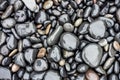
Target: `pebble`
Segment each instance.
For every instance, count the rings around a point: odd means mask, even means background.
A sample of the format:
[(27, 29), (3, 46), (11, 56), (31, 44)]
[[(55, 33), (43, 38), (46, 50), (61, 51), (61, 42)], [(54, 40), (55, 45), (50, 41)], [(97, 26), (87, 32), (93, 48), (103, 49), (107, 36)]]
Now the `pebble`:
[(100, 9), (99, 5), (95, 4), (93, 4), (93, 8), (91, 14), (92, 17), (97, 17), (99, 15)]
[(3, 45), (2, 47), (1, 45), (0, 52), (1, 54), (5, 56), (7, 56), (8, 55), (10, 51), (7, 47), (7, 45)]
[(16, 22), (14, 18), (9, 18), (5, 19), (2, 21), (1, 22), (3, 28), (5, 28), (9, 29), (15, 26)]
[(59, 38), (63, 31), (63, 27), (62, 26), (58, 26), (48, 37), (47, 40), (47, 44), (50, 45), (55, 45), (58, 41)]
[(108, 44), (104, 46), (104, 50), (107, 52), (109, 48), (109, 44)]
[(63, 53), (64, 58), (68, 58), (74, 55), (74, 52), (64, 50)]
[(120, 7), (116, 12), (116, 17), (118, 21), (119, 24), (120, 22)]
[(46, 74), (43, 80), (49, 80), (51, 77), (51, 80), (61, 80), (61, 78), (59, 74), (58, 73), (58, 72), (51, 70), (49, 70)]
[(26, 21), (27, 17), (27, 15), (25, 11), (23, 10), (19, 10), (16, 12), (15, 13), (14, 17), (17, 22), (22, 22)]
[(115, 61), (114, 68), (114, 72), (117, 74), (119, 74), (120, 70), (119, 67), (120, 65), (118, 61)]
[(9, 57), (5, 57), (2, 61), (2, 65), (4, 66), (8, 66), (12, 61), (13, 60)]
[(51, 61), (59, 62), (61, 58), (61, 50), (59, 46), (55, 45), (54, 45), (50, 51), (48, 55), (48, 59)]
[(115, 35), (115, 39), (119, 44), (120, 42), (120, 32)]
[(23, 80), (29, 80), (30, 78), (30, 74), (27, 72), (25, 72), (23, 76)]
[(52, 7), (53, 5), (53, 1), (51, 0), (47, 0), (49, 1), (45, 1), (43, 5), (43, 7), (44, 9), (48, 9)]
[(59, 61), (59, 65), (62, 66), (66, 65), (65, 64), (65, 60), (63, 59)]
[(23, 4), (22, 1), (18, 0), (16, 2), (15, 0), (14, 7), (15, 12), (16, 11), (22, 8)]
[(60, 24), (64, 24), (65, 23), (70, 22), (70, 18), (69, 18), (68, 14), (64, 14), (60, 15), (59, 19), (58, 19), (60, 23)]
[(109, 56), (114, 57), (116, 54), (116, 52), (114, 48), (113, 49), (113, 45), (112, 42), (109, 46), (109, 52), (108, 50)]
[(46, 15), (45, 11), (39, 11), (35, 17), (35, 21), (36, 23), (40, 23), (40, 24), (47, 20), (47, 13)]
[(44, 71), (48, 69), (48, 65), (46, 61), (43, 59), (36, 59), (34, 63), (33, 68), (34, 70), (40, 72), (40, 71)]
[(73, 32), (74, 30), (74, 26), (70, 23), (66, 23), (63, 25), (63, 29), (67, 32)]
[(10, 80), (12, 75), (11, 74), (10, 70), (8, 68), (2, 67), (0, 65), (0, 79), (9, 79)]
[(103, 75), (103, 76), (100, 77), (100, 80), (107, 80), (107, 77)]
[(40, 48), (38, 52), (37, 57), (40, 58), (44, 57), (46, 54), (46, 49), (44, 48)]
[(118, 42), (116, 41), (114, 41), (113, 44), (114, 49), (117, 51), (119, 51), (120, 50), (120, 46)]
[(95, 70), (100, 73), (103, 74), (107, 75), (106, 74), (106, 71), (101, 67), (103, 66), (100, 66), (95, 69)]
[(79, 74), (78, 76), (77, 74), (76, 80), (85, 80), (85, 75), (83, 74)]
[(85, 75), (86, 75), (87, 80), (99, 80), (99, 77), (97, 73), (96, 73), (92, 70), (88, 70)]
[(45, 72), (32, 72), (30, 76), (32, 80), (42, 80), (45, 74)]
[(79, 66), (78, 64), (77, 71), (80, 73), (84, 73), (88, 70), (89, 66), (85, 64), (80, 64)]
[(6, 35), (4, 32), (0, 31), (0, 47), (5, 41), (7, 36)]
[(29, 39), (23, 39), (22, 46), (23, 44), (23, 48), (27, 48), (31, 46), (31, 43)]
[(66, 32), (62, 34), (60, 38), (60, 43), (63, 48), (69, 51), (76, 50), (78, 48), (79, 44), (79, 40), (75, 34), (68, 32)]
[(110, 68), (110, 67), (113, 63), (115, 59), (115, 57), (111, 57), (107, 59), (103, 67), (105, 70), (109, 68)]
[(80, 18), (76, 20), (74, 24), (75, 28), (76, 27), (80, 26), (83, 20), (84, 19)]
[(92, 22), (89, 27), (89, 32), (92, 37), (96, 39), (99, 39), (104, 37), (105, 36), (106, 28), (105, 23), (103, 21), (99, 20)]
[(92, 10), (92, 8), (91, 7), (87, 7), (85, 10), (83, 16), (84, 14), (84, 18), (87, 18), (90, 14)]
[(0, 4), (0, 10), (5, 10), (8, 5), (8, 2), (6, 1), (1, 1)]
[(0, 54), (0, 65), (3, 59), (4, 58), (2, 54)]
[(25, 1), (27, 0), (22, 0), (26, 7), (32, 11), (34, 12), (38, 12), (39, 10), (39, 6), (35, 3), (37, 2), (33, 0)]
[(34, 24), (31, 22), (28, 23), (16, 24), (15, 28), (17, 33), (20, 37), (25, 37), (31, 35), (36, 32), (36, 28)]
[(106, 46), (108, 43), (106, 39), (102, 39), (97, 43), (101, 46)]
[(26, 63), (24, 58), (24, 54), (22, 53), (17, 53), (17, 54), (14, 61), (15, 63), (16, 64), (22, 67), (26, 66)]
[(78, 29), (78, 31), (80, 34), (84, 34), (88, 33), (89, 22), (88, 24), (88, 22), (85, 22), (81, 23), (81, 24)]
[(29, 48), (25, 50), (24, 55), (25, 59), (30, 65), (35, 61), (38, 50), (36, 49)]
[[(97, 67), (99, 64), (101, 60), (103, 54), (103, 50), (102, 49), (99, 45), (94, 43), (92, 43), (88, 44), (83, 50), (82, 53), (82, 57), (85, 62), (90, 66), (93, 67)], [(91, 59), (91, 57), (92, 57), (92, 58)]]
[(111, 80), (119, 80), (117, 75), (115, 74), (111, 74), (108, 79)]
[(12, 35), (10, 35), (9, 39), (8, 37), (7, 45), (8, 49), (12, 50), (16, 48), (17, 46), (17, 39)]
[(16, 64), (13, 64), (12, 67), (11, 71), (13, 72), (17, 72), (20, 68), (21, 67)]
[(107, 74), (111, 74), (113, 72), (114, 68), (114, 66), (112, 64), (111, 67), (108, 69)]

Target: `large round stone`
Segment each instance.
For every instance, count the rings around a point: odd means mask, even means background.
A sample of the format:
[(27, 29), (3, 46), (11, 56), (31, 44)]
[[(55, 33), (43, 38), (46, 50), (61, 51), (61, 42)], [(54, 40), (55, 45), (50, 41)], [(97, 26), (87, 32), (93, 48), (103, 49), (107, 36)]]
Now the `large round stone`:
[(79, 45), (79, 40), (76, 35), (75, 35), (72, 33), (66, 32), (62, 34), (60, 39), (60, 43), (63, 48), (67, 50), (73, 50), (77, 49), (77, 48)]
[(103, 50), (102, 49), (98, 44), (92, 43), (88, 45), (83, 49), (82, 53), (82, 57), (85, 62), (86, 63), (90, 66), (93, 67), (97, 67), (99, 64), (101, 60), (103, 54)]

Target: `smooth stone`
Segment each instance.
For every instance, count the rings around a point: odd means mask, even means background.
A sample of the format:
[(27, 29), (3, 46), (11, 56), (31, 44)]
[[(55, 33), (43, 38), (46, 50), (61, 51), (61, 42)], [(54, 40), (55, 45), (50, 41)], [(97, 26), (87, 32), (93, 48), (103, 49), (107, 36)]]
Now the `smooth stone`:
[(117, 9), (116, 13), (116, 17), (118, 21), (119, 24), (120, 22), (120, 8), (118, 9)]
[(12, 80), (19, 80), (19, 78), (15, 72), (12, 76)]
[(120, 32), (118, 32), (115, 37), (115, 40), (120, 43)]
[(78, 48), (79, 44), (79, 40), (75, 34), (67, 32), (66, 32), (62, 34), (60, 38), (60, 42), (61, 46), (62, 47), (67, 50), (70, 51), (72, 51)]
[(23, 4), (22, 1), (18, 0), (14, 3), (14, 10), (16, 11), (22, 8)]
[(64, 67), (61, 67), (59, 68), (60, 72), (60, 76), (64, 78), (67, 77), (67, 73)]
[(83, 60), (82, 59), (81, 52), (79, 51), (77, 51), (75, 57), (75, 61), (78, 62), (82, 62)]
[(62, 66), (66, 65), (65, 64), (65, 60), (63, 59), (59, 61), (59, 65)]
[(11, 78), (11, 74), (10, 70), (4, 67), (1, 67), (0, 65), (0, 79), (9, 79), (10, 80)]
[(108, 78), (110, 80), (119, 80), (117, 75), (115, 74), (110, 74)]
[(70, 71), (71, 70), (70, 65), (69, 63), (65, 63), (65, 67), (66, 71)]
[(100, 66), (95, 69), (95, 70), (100, 73), (102, 74), (106, 74), (106, 71)]
[(18, 70), (17, 74), (19, 78), (22, 78), (25, 72), (26, 71), (22, 68)]
[(119, 70), (120, 66), (120, 65), (118, 61), (115, 61), (114, 67), (114, 71), (117, 75), (120, 71), (120, 68)]
[(26, 66), (25, 59), (24, 58), (24, 54), (22, 53), (18, 53), (15, 57), (15, 61), (14, 59), (15, 64), (16, 64), (23, 67)]
[(108, 69), (107, 74), (110, 74), (114, 72), (113, 69), (114, 71), (114, 66), (112, 64), (111, 67)]
[(86, 75), (87, 80), (99, 80), (99, 77), (97, 73), (96, 73), (92, 70), (88, 70), (85, 75)]
[(35, 72), (32, 72), (30, 76), (32, 80), (43, 80), (44, 74), (45, 76), (45, 72), (37, 72), (39, 73)]
[(43, 59), (36, 59), (34, 63), (33, 68), (35, 71), (44, 71), (48, 69), (48, 65), (46, 61)]
[(1, 53), (0, 56), (0, 65), (4, 57)]
[(106, 39), (101, 39), (98, 43), (99, 45), (103, 47), (104, 46), (108, 44), (106, 43), (108, 43)]
[(47, 41), (48, 45), (54, 45), (59, 42), (58, 41), (58, 40), (63, 31), (63, 27), (61, 26), (59, 26), (48, 36)]
[[(103, 55), (103, 51), (101, 47), (97, 44), (93, 43), (90, 44), (89, 44), (83, 49), (82, 53), (82, 57), (85, 62), (86, 63), (90, 66), (93, 67), (97, 67), (99, 64)], [(91, 59), (91, 57), (92, 57), (92, 58)]]
[(90, 14), (92, 10), (92, 8), (91, 7), (87, 7), (84, 12), (84, 15), (83, 13), (84, 18), (87, 18)]
[(85, 64), (80, 64), (79, 66), (78, 64), (77, 71), (80, 73), (84, 73), (88, 70), (89, 66)]
[(80, 26), (83, 20), (84, 19), (81, 18), (77, 19), (74, 23), (75, 28), (76, 27)]
[(68, 58), (74, 55), (74, 52), (64, 50), (63, 53), (64, 58)]
[(116, 12), (117, 8), (116, 6), (112, 6), (111, 8), (110, 6), (109, 13), (112, 13)]
[(99, 39), (104, 37), (105, 35), (106, 30), (106, 26), (104, 22), (100, 20), (95, 20), (97, 21), (92, 22), (89, 27), (89, 32), (92, 37), (96, 39)]
[(53, 1), (49, 0), (47, 1), (45, 1), (43, 5), (44, 10), (45, 9), (48, 9), (52, 7), (53, 5)]
[(15, 26), (16, 22), (14, 18), (7, 18), (2, 21), (1, 22), (1, 23), (4, 29), (5, 28), (9, 29)]
[(6, 9), (7, 5), (8, 7), (8, 2), (6, 1), (1, 1), (0, 4), (0, 9), (1, 11)]
[(103, 76), (100, 77), (100, 80), (107, 80), (107, 77), (103, 75)]
[(56, 71), (59, 67), (60, 66), (56, 63), (54, 62), (50, 62), (52, 63), (50, 64), (52, 69), (56, 69)]
[(29, 48), (25, 50), (24, 55), (26, 61), (30, 64), (32, 64), (35, 60), (38, 50), (36, 49)]
[(66, 23), (63, 25), (63, 29), (67, 32), (73, 32), (74, 28), (74, 26), (70, 23)]
[(40, 48), (38, 53), (37, 56), (39, 58), (41, 58), (45, 56), (46, 54), (46, 48)]
[(17, 22), (22, 22), (26, 21), (27, 17), (27, 15), (25, 11), (23, 10), (19, 10), (16, 12), (15, 13), (14, 17)]
[(116, 51), (120, 51), (120, 46), (118, 42), (116, 41), (113, 42), (113, 47)]
[(16, 64), (13, 64), (11, 70), (13, 72), (17, 72), (20, 68), (20, 66)]
[(31, 46), (31, 43), (29, 39), (23, 39), (22, 46), (23, 44), (23, 48), (27, 48)]
[(95, 4), (93, 4), (93, 8), (91, 14), (92, 17), (97, 17), (99, 15), (100, 9), (99, 5)]
[(112, 19), (105, 17), (101, 17), (97, 18), (105, 22), (106, 23), (106, 27), (110, 27), (114, 26), (114, 21)]
[(23, 80), (29, 80), (30, 78), (30, 74), (27, 72), (25, 72), (23, 76)]
[(109, 46), (109, 51), (108, 52), (110, 57), (114, 57), (116, 53), (115, 48), (114, 50), (112, 42)]
[(32, 66), (26, 66), (26, 71), (28, 72), (32, 72), (33, 70)]
[(10, 51), (7, 46), (8, 45), (3, 45), (2, 47), (1, 45), (0, 52), (2, 55), (7, 56), (8, 55)]
[(80, 34), (84, 34), (88, 33), (89, 22), (88, 24), (88, 22), (84, 22), (79, 26), (78, 31)]
[(77, 76), (75, 80), (85, 80), (85, 75), (84, 74), (81, 74), (77, 75)]
[(6, 34), (4, 32), (0, 31), (0, 46), (5, 42), (6, 38)]
[(12, 61), (13, 60), (9, 57), (5, 57), (2, 61), (2, 65), (4, 66), (8, 66)]
[(110, 67), (113, 63), (115, 59), (115, 57), (111, 57), (109, 58), (108, 58), (103, 66), (103, 67), (105, 70), (109, 68), (110, 68)]
[(42, 80), (51, 80), (49, 79), (54, 80), (61, 80), (61, 78), (59, 74), (58, 73), (58, 72), (51, 70), (49, 70), (45, 75), (44, 79)]
[(63, 14), (59, 17), (58, 21), (59, 19), (60, 24), (64, 24), (65, 23), (70, 22), (70, 16), (69, 18), (68, 14)]
[(17, 33), (20, 37), (24, 37), (29, 36), (36, 32), (36, 28), (34, 24), (35, 23), (30, 22), (29, 23), (17, 24), (16, 24), (15, 28)]
[(32, 11), (34, 12), (38, 12), (39, 8), (37, 4), (36, 5), (36, 1), (32, 0), (27, 1), (29, 0), (22, 0), (26, 7)]
[(51, 61), (59, 62), (61, 58), (61, 51), (59, 46), (55, 45), (54, 45), (50, 51), (48, 55), (48, 59)]
[(39, 11), (35, 17), (35, 22), (38, 23), (42, 23), (47, 20), (47, 13), (46, 15), (45, 11), (40, 11), (40, 13)]
[(17, 46), (17, 40), (13, 35), (9, 35), (11, 36), (9, 37), (7, 43), (7, 47), (11, 50), (15, 49)]

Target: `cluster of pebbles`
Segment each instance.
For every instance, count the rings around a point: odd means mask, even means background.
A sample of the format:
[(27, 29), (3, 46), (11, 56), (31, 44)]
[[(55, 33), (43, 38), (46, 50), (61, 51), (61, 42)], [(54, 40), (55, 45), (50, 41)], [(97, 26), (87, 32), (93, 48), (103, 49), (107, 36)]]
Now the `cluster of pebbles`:
[(0, 79), (5, 80), (120, 80), (120, 0), (0, 0)]

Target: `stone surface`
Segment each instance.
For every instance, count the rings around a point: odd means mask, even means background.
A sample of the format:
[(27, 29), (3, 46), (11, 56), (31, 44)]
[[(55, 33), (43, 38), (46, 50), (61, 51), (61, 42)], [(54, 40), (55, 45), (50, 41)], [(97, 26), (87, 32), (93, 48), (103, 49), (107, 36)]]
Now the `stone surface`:
[(6, 38), (6, 34), (4, 32), (0, 31), (0, 46), (4, 43)]
[(5, 68), (0, 66), (0, 79), (9, 79), (10, 80), (11, 78), (11, 73), (9, 69)]

